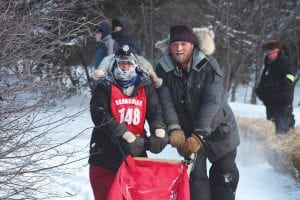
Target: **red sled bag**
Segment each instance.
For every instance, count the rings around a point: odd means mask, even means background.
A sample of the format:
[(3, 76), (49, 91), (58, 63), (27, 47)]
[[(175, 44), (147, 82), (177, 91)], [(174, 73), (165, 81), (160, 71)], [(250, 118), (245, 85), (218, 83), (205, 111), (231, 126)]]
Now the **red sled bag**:
[(108, 196), (108, 200), (181, 200), (190, 200), (189, 181), (186, 166), (182, 161), (167, 160), (161, 159), (139, 158), (132, 158), (131, 156), (127, 156), (126, 161), (127, 159), (128, 167), (125, 161), (121, 164), (113, 183)]

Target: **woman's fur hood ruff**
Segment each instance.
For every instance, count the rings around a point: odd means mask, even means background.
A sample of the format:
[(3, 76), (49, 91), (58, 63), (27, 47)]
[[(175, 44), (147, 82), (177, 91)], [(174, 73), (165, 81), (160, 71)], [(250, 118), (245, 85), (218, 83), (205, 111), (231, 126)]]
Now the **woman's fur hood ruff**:
[[(215, 49), (214, 36), (214, 32), (208, 28), (193, 28), (193, 31), (198, 43), (198, 48), (206, 55), (211, 55), (214, 53)], [(169, 46), (170, 45), (169, 40), (169, 35), (168, 38), (160, 41), (156, 42), (155, 47), (162, 51), (164, 53), (166, 53), (170, 51)]]

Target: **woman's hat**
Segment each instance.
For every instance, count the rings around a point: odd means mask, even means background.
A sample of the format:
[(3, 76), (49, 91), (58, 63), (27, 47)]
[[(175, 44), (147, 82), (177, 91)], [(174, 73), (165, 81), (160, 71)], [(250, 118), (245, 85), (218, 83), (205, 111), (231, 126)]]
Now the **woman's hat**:
[(279, 42), (281, 41), (275, 40), (269, 40), (271, 41), (267, 41), (263, 46), (263, 51), (268, 51), (276, 49), (282, 50), (283, 46), (283, 43)]

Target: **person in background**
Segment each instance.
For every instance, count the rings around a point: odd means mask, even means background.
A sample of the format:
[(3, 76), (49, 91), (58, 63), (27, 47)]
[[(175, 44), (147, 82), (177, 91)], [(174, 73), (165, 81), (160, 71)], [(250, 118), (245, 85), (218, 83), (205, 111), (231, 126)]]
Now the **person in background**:
[(109, 55), (114, 53), (114, 41), (110, 33), (110, 25), (105, 21), (101, 21), (103, 22), (99, 22), (95, 27), (95, 31), (96, 47), (94, 62), (94, 69), (97, 69), (100, 63), (103, 59), (105, 57)]
[[(162, 81), (156, 74), (151, 63), (141, 55), (141, 49), (138, 41), (132, 36), (128, 34), (127, 35), (127, 30), (128, 24), (127, 19), (123, 17), (120, 18), (112, 20), (112, 27), (113, 31), (111, 35), (114, 41), (114, 45), (112, 45), (115, 49), (121, 46), (123, 46), (127, 44), (132, 48), (131, 51), (134, 52), (137, 59), (138, 64), (141, 70), (143, 70), (150, 76), (153, 81), (155, 85), (155, 87), (159, 87), (162, 83)], [(111, 67), (111, 60), (114, 60), (114, 56), (112, 54), (111, 56), (107, 56), (103, 61), (104, 62), (99, 63), (95, 69), (92, 73), (91, 76), (96, 82), (101, 78), (105, 76)]]
[[(156, 91), (148, 75), (141, 70), (137, 63), (137, 58), (128, 45), (125, 45), (114, 54), (114, 59), (111, 61), (113, 65), (108, 74), (102, 78), (93, 93), (90, 103), (91, 118), (95, 126), (93, 130), (90, 145), (90, 155), (89, 159), (90, 169), (90, 181), (94, 194), (96, 200), (102, 200), (107, 198), (108, 193), (117, 171), (125, 157), (129, 154), (133, 156), (146, 157), (146, 150), (150, 150), (150, 152), (155, 153), (161, 152), (167, 144), (169, 139), (165, 129), (166, 126), (163, 121), (161, 107)], [(148, 123), (151, 137), (147, 137), (144, 127), (146, 119)]]
[[(183, 156), (187, 159), (192, 155), (196, 155), (194, 162), (194, 167), (190, 175), (190, 190), (191, 200), (234, 200), (239, 178), (239, 172), (235, 162), (237, 150), (240, 141), (234, 115), (227, 101), (227, 97), (224, 92), (223, 75), (219, 65), (216, 59), (210, 55), (206, 55), (202, 52), (213, 52), (208, 49), (214, 46), (206, 41), (197, 41), (191, 27), (184, 25), (177, 25), (170, 28), (170, 37), (168, 42), (169, 46), (156, 67), (156, 72), (163, 80), (163, 84), (157, 90), (163, 110), (163, 114), (169, 135), (170, 139), (169, 143), (178, 150), (179, 154)], [(212, 164), (209, 171), (209, 177), (207, 174), (207, 158)], [(201, 48), (198, 48), (199, 43)]]
[(285, 45), (281, 41), (277, 40), (271, 40), (266, 42), (263, 46), (264, 62), (264, 68), (260, 80), (256, 89), (256, 93), (259, 99), (262, 101), (266, 108), (266, 113), (267, 119), (273, 121), (275, 125), (276, 133), (282, 134), (287, 133), (290, 129), (294, 127), (295, 123), (294, 115), (292, 114), (293, 110), (293, 103), (294, 91), (296, 76), (296, 69), (289, 60), (287, 56)]
[(128, 44), (133, 50), (136, 54), (141, 55), (142, 55), (142, 51), (140, 42), (133, 36), (128, 33), (128, 22), (127, 18), (123, 17), (118, 18), (112, 19), (112, 34), (111, 32), (112, 37), (115, 41), (115, 48), (117, 48), (126, 45), (124, 44)]
[[(94, 58), (94, 69), (93, 71), (97, 69), (99, 66), (104, 57), (105, 57), (113, 53), (114, 47), (114, 41), (111, 36), (110, 31), (110, 26), (108, 22), (104, 21), (100, 22), (95, 26), (95, 32), (96, 48)], [(92, 87), (95, 88), (99, 81), (94, 79), (93, 76), (94, 82), (92, 83)]]

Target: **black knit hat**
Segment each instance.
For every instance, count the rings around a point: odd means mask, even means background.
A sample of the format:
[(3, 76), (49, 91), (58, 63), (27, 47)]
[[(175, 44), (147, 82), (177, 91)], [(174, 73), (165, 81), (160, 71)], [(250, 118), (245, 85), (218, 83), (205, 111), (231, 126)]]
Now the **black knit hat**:
[(177, 26), (172, 26), (170, 29), (170, 43), (172, 43), (178, 41), (182, 41), (189, 42), (193, 44), (196, 44), (196, 39), (193, 33), (192, 28), (186, 25), (175, 25)]

